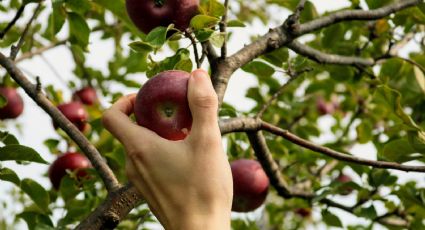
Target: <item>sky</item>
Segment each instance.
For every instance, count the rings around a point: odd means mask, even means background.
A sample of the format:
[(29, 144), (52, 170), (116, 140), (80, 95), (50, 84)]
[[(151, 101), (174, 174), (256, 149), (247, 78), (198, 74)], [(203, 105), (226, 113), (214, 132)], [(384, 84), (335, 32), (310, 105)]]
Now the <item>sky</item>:
[[(17, 136), (23, 145), (31, 146), (39, 152), (43, 158), (50, 162), (54, 160), (54, 156), (49, 153), (43, 142), (47, 138), (56, 138), (57, 134), (53, 129), (50, 117), (21, 91), (25, 105), (24, 114), (17, 119), (17, 123), (21, 124), (22, 132), (15, 128), (15, 121), (5, 121), (6, 128)], [(64, 97), (70, 99), (71, 93), (66, 85), (58, 77), (64, 80), (73, 79), (73, 65), (72, 58), (67, 49), (59, 47), (44, 53), (43, 58), (38, 57), (19, 63), (19, 67), (32, 79), (36, 76), (40, 76), (43, 85), (52, 84), (63, 91)], [(228, 89), (224, 100), (240, 110), (246, 111), (255, 104), (244, 96), (247, 89), (257, 84), (256, 78), (240, 70), (234, 74), (229, 83)], [(113, 45), (111, 41), (101, 41), (98, 34), (93, 34), (90, 39), (91, 43), (89, 47), (90, 52), (87, 58), (87, 66), (91, 66), (106, 71), (108, 60), (113, 56), (113, 50), (109, 48)], [(269, 28), (277, 25), (263, 25), (260, 21), (257, 21), (245, 28), (237, 28), (229, 44), (229, 53), (234, 53), (249, 42), (249, 36), (263, 34), (267, 32)], [(21, 178), (32, 178), (47, 188), (51, 186), (47, 178), (42, 176), (47, 172), (47, 165), (35, 164), (21, 165), (8, 162), (2, 165), (14, 169)], [(312, 0), (320, 13), (347, 6), (349, 2), (345, 0)], [(356, 145), (352, 150), (354, 155), (370, 159), (376, 159), (376, 152), (369, 144), (364, 145)], [(329, 128), (333, 121), (330, 117), (321, 118), (320, 127), (326, 132), (316, 141), (322, 142), (332, 137)], [(333, 210), (344, 220), (344, 224), (351, 223), (361, 223), (363, 220), (338, 210)], [(6, 182), (0, 182), (0, 203), (6, 201), (12, 185)], [(400, 177), (400, 183), (412, 179), (419, 180), (419, 174), (398, 172), (392, 171)], [(341, 197), (335, 197), (336, 201), (345, 202), (354, 202), (354, 197), (341, 200)], [(289, 12), (276, 11), (283, 21), (287, 16)], [(1, 22), (12, 15), (0, 15)], [(26, 225), (19, 225), (16, 229), (26, 229)], [(261, 210), (252, 215), (248, 215), (248, 217), (258, 216)], [(318, 218), (321, 213), (315, 212), (313, 217)], [(102, 101), (105, 107), (109, 106), (108, 101)], [(7, 209), (0, 213), (0, 219), (2, 214), (7, 215)], [(128, 93), (133, 93), (135, 90), (124, 90)], [(363, 178), (354, 178), (359, 183)], [(136, 76), (140, 79), (147, 80), (142, 76)], [(416, 48), (412, 46), (405, 50), (412, 49)], [(151, 229), (158, 229), (157, 225)], [(46, 58), (50, 64), (45, 63)], [(1, 52), (9, 52), (7, 49)], [(300, 39), (309, 39), (305, 37)]]

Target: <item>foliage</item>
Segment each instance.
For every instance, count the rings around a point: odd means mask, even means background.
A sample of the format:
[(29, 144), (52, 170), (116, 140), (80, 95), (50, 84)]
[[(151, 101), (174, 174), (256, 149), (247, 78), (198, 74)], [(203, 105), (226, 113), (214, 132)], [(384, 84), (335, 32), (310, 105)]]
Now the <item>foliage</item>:
[[(255, 105), (248, 111), (238, 111), (233, 105), (224, 103), (220, 111), (220, 118), (255, 116), (276, 93), (277, 98), (264, 112), (262, 119), (279, 127), (290, 130), (298, 136), (347, 154), (357, 144), (370, 144), (377, 150), (377, 160), (418, 164), (425, 163), (425, 77), (424, 31), (425, 27), (425, 3), (374, 21), (343, 21), (313, 32), (306, 45), (326, 53), (375, 59), (375, 66), (338, 65), (319, 63), (305, 56), (291, 52), (287, 47), (276, 49), (252, 60), (241, 68), (244, 74), (255, 77), (259, 84), (247, 90), (246, 95)], [(303, 148), (296, 144), (268, 133), (264, 133), (270, 150), (289, 186), (302, 188), (315, 194), (314, 199), (293, 198), (284, 199), (271, 189), (266, 205), (259, 215), (234, 217), (232, 229), (259, 229), (260, 225), (273, 229), (294, 229), (323, 225), (353, 229), (370, 229), (374, 226), (385, 226), (390, 229), (398, 229), (383, 220), (387, 217), (406, 222), (410, 229), (425, 229), (425, 190), (414, 181), (403, 183), (392, 170), (374, 168), (332, 159)], [(141, 86), (142, 76), (150, 77), (161, 71), (172, 69), (191, 71), (197, 64), (185, 33), (172, 27), (158, 27), (148, 34), (141, 34), (126, 15), (124, 0), (44, 0), (40, 15), (29, 29), (29, 35), (21, 49), (22, 54), (33, 52), (48, 45), (62, 46), (69, 50), (75, 63), (74, 79), (67, 84), (72, 92), (85, 84), (97, 88), (105, 100), (114, 101), (123, 94), (119, 91), (111, 91), (111, 85), (136, 91)], [(21, 178), (13, 169), (0, 166), (0, 183), (13, 183), (19, 193), (12, 197), (25, 208), (13, 218), (25, 220), (29, 229), (66, 229), (74, 227), (98, 206), (107, 194), (96, 171), (92, 169), (90, 178), (79, 184), (70, 173), (62, 182), (59, 191), (44, 187), (31, 178)], [(209, 42), (218, 50), (226, 41), (233, 42), (234, 34), (247, 32), (244, 27), (260, 20), (266, 28), (271, 23), (284, 21), (281, 15), (269, 16), (269, 12), (294, 12), (299, 0), (230, 1), (228, 27), (228, 33), (219, 30), (220, 19), (226, 13), (223, 3), (216, 0), (202, 0), (200, 13), (191, 20), (191, 36), (199, 43)], [(103, 155), (121, 183), (125, 183), (125, 152), (121, 145), (102, 126), (100, 120), (103, 108), (97, 105), (89, 108), (91, 129), (85, 135)], [(23, 21), (31, 15), (38, 1), (0, 0), (0, 11), (8, 14), (9, 18), (0, 22), (0, 30), (6, 27), (17, 10), (23, 5), (27, 6), (23, 17), (0, 41), (0, 49), (8, 51), (19, 39), (26, 25)], [(47, 164), (37, 151), (28, 146), (24, 146), (10, 133), (4, 130), (0, 134), (0, 162), (13, 160), (20, 164)], [(86, 61), (95, 36), (112, 44), (113, 58), (107, 64), (107, 71), (90, 66)], [(254, 154), (244, 133), (232, 133), (223, 137), (230, 160), (241, 158), (253, 158)], [(157, 222), (149, 213), (148, 208), (142, 205), (125, 218), (117, 229), (147, 229), (147, 223)], [(354, 200), (354, 206), (347, 206), (349, 214), (366, 220), (366, 225), (349, 227), (334, 208), (324, 200), (337, 198), (344, 204)], [(64, 151), (63, 144), (69, 149), (78, 149), (75, 143), (59, 129), (59, 139), (48, 139), (44, 143), (53, 155)], [(331, 13), (320, 14), (312, 2), (308, 0), (300, 16), (301, 24)], [(363, 5), (357, 0), (351, 0), (348, 9), (379, 8), (394, 1), (366, 0)], [(55, 105), (64, 102), (62, 93), (50, 85), (43, 86), (44, 90)], [(330, 114), (320, 114), (316, 106), (318, 97), (336, 105), (335, 111)], [(389, 57), (394, 47), (403, 46), (406, 40), (418, 47), (401, 57), (398, 53)], [(305, 207), (313, 209), (313, 217), (301, 218), (294, 210)], [(355, 180), (343, 184), (335, 179), (340, 175), (348, 173)], [(301, 73), (285, 87), (284, 93), (277, 94), (282, 84), (290, 79), (292, 73)], [(7, 228), (8, 223), (0, 218), (0, 229)], [(61, 217), (53, 216), (58, 211), (65, 213)], [(320, 124), (331, 120), (329, 128)], [(5, 82), (10, 80), (8, 75), (3, 71)], [(167, 56), (165, 50), (171, 50), (173, 55)], [(260, 33), (250, 39), (255, 42)], [(23, 127), (23, 132), (34, 132)], [(353, 190), (347, 197), (347, 188)]]

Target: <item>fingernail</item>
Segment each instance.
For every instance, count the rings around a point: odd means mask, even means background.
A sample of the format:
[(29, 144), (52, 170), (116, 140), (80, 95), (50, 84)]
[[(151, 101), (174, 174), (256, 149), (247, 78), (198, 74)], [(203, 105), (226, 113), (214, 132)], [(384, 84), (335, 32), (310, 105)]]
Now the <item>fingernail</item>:
[(202, 78), (206, 77), (209, 78), (209, 76), (207, 72), (205, 70), (201, 69), (198, 69), (194, 71), (193, 70), (192, 75), (196, 78)]

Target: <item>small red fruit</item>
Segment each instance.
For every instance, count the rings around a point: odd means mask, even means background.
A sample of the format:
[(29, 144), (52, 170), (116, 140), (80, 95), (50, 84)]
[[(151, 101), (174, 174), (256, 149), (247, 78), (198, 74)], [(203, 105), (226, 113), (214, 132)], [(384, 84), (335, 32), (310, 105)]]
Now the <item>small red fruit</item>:
[(0, 87), (0, 93), (7, 101), (6, 105), (4, 107), (0, 108), (0, 119), (8, 119), (17, 118), (23, 111), (24, 106), (23, 101), (21, 97), (18, 93), (16, 89), (12, 87)]
[[(344, 184), (352, 181), (352, 178), (349, 176), (345, 174), (340, 174), (337, 179), (337, 181)], [(353, 190), (353, 188), (351, 187), (344, 187), (341, 192), (341, 195), (349, 195)]]
[(295, 213), (304, 218), (312, 216), (311, 215), (311, 209), (309, 208), (297, 208), (295, 211)]
[(268, 193), (269, 180), (260, 163), (254, 160), (242, 159), (240, 160), (236, 160), (231, 163), (231, 168), (233, 179), (233, 187), (234, 193), (233, 198), (232, 211), (241, 212), (247, 212), (252, 211), (256, 209), (261, 206), (264, 202)]
[[(69, 102), (71, 103), (66, 103), (58, 105), (57, 108), (81, 131), (84, 132), (87, 126), (88, 117), (88, 113), (80, 102)], [(57, 124), (54, 124), (55, 129), (57, 128)]]
[(316, 104), (316, 108), (318, 112), (321, 115), (332, 114), (336, 111), (335, 110), (334, 104), (326, 101), (322, 98), (321, 97), (317, 99)]
[(92, 167), (89, 160), (83, 155), (79, 153), (75, 152), (67, 152), (56, 159), (51, 165), (48, 172), (49, 178), (54, 188), (58, 189), (60, 185), (61, 179), (67, 174), (67, 170), (71, 172), (77, 171), (77, 179), (81, 179), (87, 176), (87, 172), (83, 169), (91, 168)]
[(159, 73), (159, 74), (147, 81), (139, 91), (136, 98), (134, 108), (134, 113), (138, 124), (155, 132), (160, 136), (169, 140), (183, 140), (188, 134), (192, 125), (192, 117), (187, 98), (187, 93), (188, 81), (190, 74), (183, 71), (172, 70)]
[(126, 0), (126, 8), (129, 16), (135, 25), (146, 34), (156, 27), (161, 26), (167, 27), (170, 24), (174, 24), (176, 28), (183, 31), (189, 27), (191, 18), (197, 14), (199, 5), (199, 0)]
[(97, 94), (95, 89), (89, 86), (87, 86), (75, 92), (72, 97), (74, 101), (79, 101), (84, 104), (87, 105), (93, 105), (98, 102)]

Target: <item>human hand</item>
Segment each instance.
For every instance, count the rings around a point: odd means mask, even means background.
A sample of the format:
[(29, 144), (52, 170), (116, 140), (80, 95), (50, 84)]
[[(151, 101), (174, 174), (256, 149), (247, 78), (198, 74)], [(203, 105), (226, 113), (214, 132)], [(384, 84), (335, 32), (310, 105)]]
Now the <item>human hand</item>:
[(125, 96), (119, 100), (103, 114), (103, 122), (105, 126), (124, 146), (127, 154), (126, 169), (129, 180), (136, 186), (146, 200), (151, 210), (161, 223), (165, 229), (201, 229), (205, 230), (212, 229), (218, 229), (223, 230), (230, 229), (230, 218), (233, 190), (231, 169), (222, 147), (221, 136), (217, 120), (217, 115), (218, 100), (207, 73), (202, 70), (195, 70), (189, 79), (188, 88), (188, 96), (189, 106), (192, 113), (193, 121), (191, 132), (183, 141), (169, 141), (159, 136), (152, 131), (136, 124), (127, 117), (132, 113), (136, 94)]

